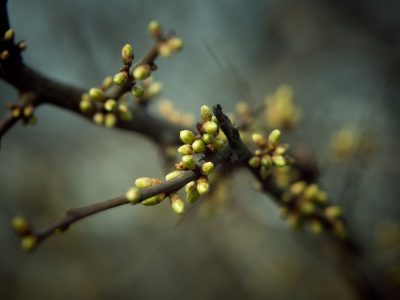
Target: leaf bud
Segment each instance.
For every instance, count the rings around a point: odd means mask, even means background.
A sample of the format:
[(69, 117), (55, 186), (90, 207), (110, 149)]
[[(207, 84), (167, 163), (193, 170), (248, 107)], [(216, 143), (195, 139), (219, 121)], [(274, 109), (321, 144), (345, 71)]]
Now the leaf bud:
[(8, 50), (4, 50), (0, 55), (1, 60), (5, 60), (9, 59), (10, 55), (10, 52)]
[(103, 81), (102, 86), (105, 90), (109, 88), (113, 85), (113, 78), (111, 76), (107, 76)]
[(119, 85), (117, 86), (122, 86), (126, 84), (128, 77), (128, 76), (127, 72), (122, 72), (115, 74), (115, 75), (113, 79), (114, 84)]
[(92, 100), (81, 100), (79, 104), (80, 111), (84, 113), (87, 113), (92, 111), (93, 109), (93, 105), (91, 101)]
[(34, 249), (37, 245), (37, 238), (33, 236), (29, 235), (24, 237), (23, 237), (21, 241), (21, 248), (26, 251), (30, 251)]
[(286, 161), (284, 157), (280, 155), (275, 155), (277, 156), (273, 156), (272, 159), (275, 165), (279, 167), (283, 167), (286, 163)]
[(141, 98), (143, 96), (144, 92), (144, 91), (143, 87), (139, 85), (134, 85), (136, 86), (133, 86), (131, 91), (134, 97), (135, 96), (137, 98)]
[(128, 64), (132, 62), (134, 58), (134, 54), (131, 45), (127, 44), (123, 47), (122, 52), (122, 56), (123, 62), (124, 64)]
[(180, 139), (186, 144), (193, 144), (195, 140), (195, 136), (194, 135), (191, 131), (187, 130), (182, 130), (184, 131), (180, 131)]
[(133, 71), (133, 77), (137, 79), (141, 80), (145, 79), (150, 76), (151, 73), (150, 68), (148, 65), (138, 65)]
[(33, 105), (29, 105), (25, 107), (23, 111), (23, 113), (25, 117), (29, 117), (33, 114), (34, 108), (34, 106)]
[(118, 105), (116, 101), (117, 100), (112, 99), (108, 99), (104, 104), (104, 107), (106, 111), (114, 111), (116, 110)]
[(201, 196), (197, 190), (197, 187), (195, 190), (189, 193), (187, 193), (186, 197), (186, 201), (191, 204), (195, 203), (200, 197)]
[(117, 116), (116, 118), (115, 114), (111, 113), (107, 113), (105, 116), (105, 126), (109, 128), (110, 128), (114, 127), (117, 123)]
[(201, 112), (200, 119), (201, 117), (201, 122), (204, 123), (212, 120), (212, 114), (211, 110), (208, 106), (204, 105), (201, 108)]
[(310, 228), (312, 233), (316, 235), (317, 235), (321, 234), (323, 230), (323, 226), (322, 226), (321, 222), (315, 219), (311, 219), (313, 220), (310, 220)]
[(213, 151), (216, 152), (222, 150), (224, 146), (224, 143), (222, 139), (217, 138), (211, 143), (213, 144), (209, 144), (209, 148)]
[(182, 39), (181, 39), (177, 37), (172, 37), (168, 42), (168, 44), (173, 51), (178, 51), (182, 49), (183, 47), (183, 43)]
[(103, 113), (99, 112), (95, 113), (97, 114), (94, 114), (93, 118), (93, 122), (94, 122), (99, 125), (102, 125), (104, 122), (104, 117)]
[(214, 136), (210, 134), (206, 133), (204, 134), (203, 134), (202, 138), (205, 143), (208, 144), (212, 143), (214, 140)]
[(197, 166), (196, 162), (192, 155), (186, 155), (182, 157), (182, 162), (185, 167), (192, 170), (196, 168)]
[(253, 142), (259, 147), (263, 149), (267, 147), (267, 142), (266, 140), (262, 135), (258, 134), (253, 134), (252, 137)]
[(2, 40), (6, 41), (10, 41), (14, 39), (14, 34), (13, 29), (9, 29), (5, 32), (4, 37), (4, 39)]
[(340, 206), (330, 206), (325, 209), (325, 215), (330, 219), (336, 219), (342, 215), (342, 210)]
[(250, 158), (248, 162), (249, 166), (253, 168), (258, 168), (260, 166), (260, 162), (261, 162), (260, 158), (256, 156), (255, 156), (251, 158)]
[(195, 140), (192, 145), (193, 150), (198, 153), (203, 153), (205, 151), (206, 147), (205, 143), (201, 140)]
[(197, 181), (193, 181), (189, 182), (187, 185), (186, 183), (185, 189), (186, 193), (190, 193), (194, 191), (195, 190), (196, 190), (197, 183), (195, 182)]
[(182, 155), (190, 155), (195, 153), (191, 145), (186, 145), (188, 144), (184, 145), (178, 148), (178, 152)]
[(261, 159), (261, 165), (268, 169), (272, 166), (272, 160), (270, 156), (268, 155), (264, 155)]
[(211, 162), (207, 162), (203, 164), (201, 168), (201, 173), (206, 176), (211, 174), (214, 170), (214, 164)]
[(139, 201), (141, 197), (140, 192), (137, 188), (132, 187), (127, 191), (125, 195), (127, 199), (131, 204), (135, 204)]
[(13, 229), (18, 235), (23, 236), (28, 234), (31, 232), (31, 228), (29, 223), (26, 218), (25, 218), (21, 216), (16, 216), (18, 217), (14, 217), (11, 222), (11, 225)]
[(280, 141), (281, 137), (281, 133), (280, 130), (276, 129), (270, 133), (270, 134), (268, 138), (269, 148), (271, 149), (275, 149), (278, 145)]
[(204, 176), (200, 176), (200, 177), (197, 181), (197, 191), (202, 195), (206, 194), (209, 190), (209, 187), (208, 178)]
[(148, 29), (151, 35), (156, 38), (160, 38), (162, 33), (162, 29), (161, 24), (157, 21), (151, 21), (148, 26)]
[(201, 131), (204, 133), (212, 134), (216, 133), (218, 129), (218, 125), (215, 123), (211, 121), (206, 121), (201, 128)]
[(261, 166), (260, 170), (260, 174), (261, 178), (265, 180), (267, 178), (271, 171), (271, 168), (266, 168), (265, 166)]
[(167, 181), (172, 179), (176, 177), (182, 173), (182, 171), (174, 171), (166, 175), (166, 179)]
[(89, 94), (92, 99), (96, 101), (102, 101), (104, 98), (104, 94), (102, 90), (98, 88), (92, 88), (89, 90)]

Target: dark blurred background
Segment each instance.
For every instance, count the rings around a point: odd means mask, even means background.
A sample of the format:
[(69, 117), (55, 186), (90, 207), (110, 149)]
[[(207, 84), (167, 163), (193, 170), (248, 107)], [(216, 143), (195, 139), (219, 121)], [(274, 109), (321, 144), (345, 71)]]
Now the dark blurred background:
[[(305, 145), (319, 162), (322, 186), (329, 194), (333, 203), (341, 203), (352, 234), (360, 244), (369, 262), (392, 288), (400, 285), (399, 167), (397, 162), (399, 150), (400, 72), (400, 1), (314, 0), (148, 1), (8, 0), (9, 18), (17, 40), (25, 39), (29, 47), (23, 54), (24, 62), (44, 75), (69, 84), (87, 88), (99, 85), (105, 76), (115, 74), (121, 65), (120, 51), (125, 44), (130, 43), (138, 59), (152, 44), (146, 25), (152, 20), (159, 20), (167, 30), (172, 28), (185, 44), (184, 50), (168, 59), (159, 58), (154, 78), (164, 83), (160, 98), (167, 98), (182, 111), (199, 115), (201, 105), (221, 104), (225, 112), (233, 111), (237, 101), (247, 101), (253, 105), (275, 91), (280, 84), (288, 84), (294, 89), (294, 103), (302, 109), (302, 117), (294, 130), (284, 132), (283, 140)], [(38, 125), (24, 128), (18, 124), (3, 137), (0, 158), (0, 299), (133, 299), (358, 299), (351, 284), (343, 277), (340, 266), (308, 232), (293, 232), (277, 216), (277, 209), (268, 199), (251, 188), (252, 177), (245, 171), (232, 174), (228, 201), (216, 209), (212, 217), (204, 217), (201, 200), (186, 211), (181, 223), (166, 201), (157, 207), (124, 206), (90, 217), (75, 224), (63, 235), (50, 238), (33, 253), (24, 253), (19, 246), (20, 239), (10, 230), (10, 220), (17, 215), (24, 215), (37, 227), (44, 226), (70, 208), (84, 206), (121, 195), (140, 177), (164, 178), (165, 172), (159, 147), (140, 134), (104, 129), (56, 107), (44, 106), (37, 110)], [(354, 124), (366, 139), (374, 140), (374, 151), (361, 157), (355, 156), (343, 163), (331, 160), (329, 150), (332, 134), (347, 124)], [(0, 116), (6, 115), (5, 103), (15, 101), (18, 93), (11, 87), (0, 81)], [(157, 99), (150, 104), (150, 112), (157, 116)]]

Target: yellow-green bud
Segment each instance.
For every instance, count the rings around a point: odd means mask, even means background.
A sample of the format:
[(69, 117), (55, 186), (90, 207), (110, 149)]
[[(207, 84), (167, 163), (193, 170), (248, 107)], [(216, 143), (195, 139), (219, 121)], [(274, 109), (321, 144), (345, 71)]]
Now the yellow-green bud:
[(171, 38), (168, 42), (169, 47), (170, 46), (173, 51), (177, 51), (181, 50), (183, 46), (183, 42), (180, 38), (175, 37)]
[(207, 162), (203, 164), (201, 168), (201, 173), (206, 176), (210, 174), (214, 171), (214, 164), (211, 162)]
[(19, 42), (21, 43), (17, 43), (19, 44), (17, 45), (20, 51), (22, 51), (26, 49), (27, 45), (27, 43), (23, 42)]
[(109, 128), (110, 128), (114, 127), (117, 123), (117, 116), (116, 118), (115, 114), (111, 113), (107, 113), (105, 116), (105, 126)]
[(12, 110), (12, 114), (14, 118), (19, 118), (21, 115), (21, 108), (18, 107)]
[(117, 100), (112, 99), (108, 99), (105, 103), (104, 106), (105, 110), (110, 111), (114, 111), (116, 110), (118, 105), (116, 101)]
[(133, 77), (137, 79), (141, 80), (145, 79), (150, 76), (151, 73), (150, 68), (148, 65), (138, 65), (133, 71)]
[(280, 141), (281, 137), (281, 133), (280, 130), (276, 129), (270, 133), (268, 140), (270, 150), (271, 149), (275, 149), (278, 145)]
[(34, 109), (33, 105), (29, 105), (25, 107), (23, 111), (24, 116), (26, 117), (30, 117), (33, 113)]
[(81, 112), (86, 113), (91, 112), (93, 109), (93, 105), (91, 101), (92, 100), (81, 100), (79, 105)]
[(103, 113), (99, 112), (95, 114), (94, 113), (93, 120), (96, 124), (101, 125), (104, 123), (104, 117)]
[(0, 55), (1, 60), (5, 60), (9, 59), (10, 55), (10, 52), (8, 50), (4, 50)]
[(347, 235), (345, 227), (342, 221), (336, 220), (333, 224), (333, 232), (336, 237), (342, 240), (345, 240), (347, 237)]
[(119, 86), (124, 86), (122, 85), (126, 84), (128, 78), (128, 74), (125, 72), (121, 72), (116, 74), (115, 75), (113, 79), (114, 84), (118, 85)]
[(262, 135), (258, 134), (253, 134), (252, 137), (253, 142), (259, 147), (263, 149), (267, 147), (267, 142), (266, 140)]
[(182, 162), (184, 166), (188, 169), (195, 169), (197, 165), (195, 160), (192, 155), (186, 155), (182, 157)]
[(98, 101), (102, 101), (104, 98), (104, 94), (102, 90), (98, 88), (92, 88), (89, 90), (89, 94), (92, 99)]
[(310, 228), (312, 233), (316, 235), (318, 235), (322, 233), (323, 229), (323, 227), (320, 221), (313, 219), (311, 220), (310, 221)]
[(266, 168), (265, 166), (261, 166), (260, 170), (260, 174), (261, 178), (265, 180), (268, 176), (270, 174), (271, 168)]
[(4, 41), (10, 41), (14, 39), (14, 33), (12, 29), (10, 29), (6, 31), (4, 35)]
[(37, 245), (37, 238), (33, 236), (28, 235), (28, 236), (23, 237), (21, 241), (21, 248), (26, 251), (30, 251), (34, 249)]
[(255, 156), (251, 158), (250, 158), (248, 162), (249, 166), (253, 168), (258, 168), (260, 166), (260, 162), (261, 162), (260, 158), (256, 156)]
[(176, 177), (182, 173), (181, 171), (174, 171), (166, 175), (166, 179), (167, 181), (172, 179)]
[(113, 84), (113, 78), (111, 76), (107, 76), (103, 81), (102, 85), (104, 89), (106, 89), (110, 88)]
[(319, 190), (319, 188), (317, 184), (310, 184), (310, 185), (306, 187), (303, 194), (306, 199), (310, 200), (315, 201), (316, 198)]
[(128, 121), (132, 120), (132, 114), (128, 107), (125, 105), (120, 105), (119, 108), (119, 117), (124, 121)]
[(209, 190), (209, 185), (207, 177), (201, 176), (200, 177), (197, 181), (197, 191), (202, 195), (206, 194)]
[(139, 85), (134, 85), (136, 86), (133, 86), (131, 91), (133, 95), (137, 98), (141, 98), (143, 96), (144, 92), (144, 91), (143, 87)]
[(140, 189), (144, 189), (149, 187), (153, 185), (153, 180), (152, 178), (144, 177), (142, 178), (138, 178), (135, 182), (136, 187), (138, 187)]
[(132, 204), (133, 204), (137, 203), (140, 199), (141, 198), (140, 191), (136, 188), (132, 187), (127, 191), (125, 197), (126, 195), (127, 200)]
[(213, 122), (217, 124), (218, 125), (219, 124), (218, 120), (214, 115), (211, 120)]
[(305, 189), (307, 185), (308, 184), (304, 181), (299, 181), (292, 184), (289, 189), (290, 193), (294, 195), (295, 196), (299, 196)]
[(196, 181), (191, 181), (193, 182), (189, 182), (185, 187), (185, 189), (187, 194), (186, 199), (186, 201), (192, 204), (196, 202), (200, 197), (200, 195), (197, 190), (197, 185)]
[(122, 50), (122, 56), (123, 62), (124, 64), (128, 64), (132, 62), (134, 58), (134, 54), (132, 48), (129, 44), (128, 44), (124, 46)]
[(301, 229), (303, 225), (303, 222), (299, 214), (295, 213), (296, 212), (292, 212), (288, 214), (287, 221), (290, 228), (295, 229)]
[(178, 152), (182, 155), (190, 155), (195, 153), (191, 145), (184, 145), (178, 148)]
[(284, 157), (280, 155), (276, 155), (278, 156), (273, 156), (272, 159), (275, 165), (279, 167), (281, 167), (285, 165), (286, 163), (286, 161)]
[(324, 191), (318, 191), (314, 199), (314, 202), (321, 205), (325, 205), (328, 201), (328, 194)]
[(274, 152), (275, 155), (285, 155), (286, 151), (285, 147), (279, 146)]
[(205, 143), (208, 144), (212, 143), (214, 140), (214, 136), (211, 134), (206, 133), (204, 134), (203, 134), (202, 138)]
[(160, 196), (158, 195), (151, 197), (141, 202), (145, 206), (153, 206), (161, 202), (160, 200)]
[(264, 155), (261, 159), (261, 165), (268, 169), (272, 166), (272, 160), (270, 156), (268, 155)]
[(200, 118), (201, 116), (201, 122), (204, 123), (212, 120), (212, 114), (211, 110), (208, 106), (204, 105), (201, 108), (201, 113)]
[(152, 83), (148, 86), (147, 91), (150, 96), (154, 96), (160, 92), (162, 88), (162, 83), (157, 81)]
[(211, 121), (206, 121), (201, 128), (201, 131), (204, 133), (212, 134), (216, 133), (218, 129), (218, 125), (215, 123)]
[(173, 51), (173, 50), (169, 44), (165, 43), (164, 43), (160, 45), (158, 51), (160, 56), (167, 58), (171, 56)]
[(304, 202), (300, 204), (300, 210), (303, 215), (308, 216), (313, 214), (315, 210), (315, 207), (313, 203), (309, 202)]
[(21, 216), (17, 216), (12, 219), (11, 224), (13, 229), (18, 235), (23, 236), (30, 233), (31, 229), (30, 230), (30, 225), (26, 218), (25, 218)]
[(172, 204), (172, 208), (176, 214), (180, 215), (183, 214), (184, 210), (184, 204), (182, 200), (180, 199), (175, 200)]
[(160, 23), (157, 21), (151, 21), (148, 26), (148, 29), (150, 33), (153, 37), (158, 38), (160, 37), (162, 33), (162, 29)]
[(185, 189), (186, 193), (190, 193), (194, 191), (195, 190), (196, 190), (197, 183), (195, 182), (197, 181), (193, 181), (189, 182), (187, 185), (186, 183)]
[(212, 145), (212, 149), (210, 149), (214, 151), (214, 152), (222, 150), (224, 146), (224, 143), (222, 139), (218, 139), (218, 138), (214, 140), (211, 145)]
[(205, 151), (206, 147), (205, 143), (201, 140), (197, 140), (193, 142), (192, 147), (195, 152), (199, 153), (203, 153)]
[(340, 206), (330, 206), (325, 209), (325, 215), (330, 219), (335, 219), (341, 216), (342, 214), (342, 210)]
[(86, 100), (90, 101), (91, 99), (90, 95), (87, 93), (83, 93), (81, 96), (81, 100)]
[(194, 135), (191, 131), (187, 130), (184, 130), (180, 132), (180, 139), (186, 144), (193, 144), (195, 140), (195, 136)]

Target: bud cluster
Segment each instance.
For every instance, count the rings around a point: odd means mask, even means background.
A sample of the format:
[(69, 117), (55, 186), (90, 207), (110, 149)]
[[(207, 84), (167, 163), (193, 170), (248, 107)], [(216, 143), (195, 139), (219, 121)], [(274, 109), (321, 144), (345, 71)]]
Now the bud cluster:
[(29, 124), (30, 125), (34, 125), (38, 122), (37, 121), (36, 117), (33, 115), (34, 111), (34, 106), (33, 104), (29, 104), (23, 108), (19, 107), (15, 104), (11, 103), (7, 103), (6, 108), (11, 111), (13, 118), (20, 119), (23, 125)]
[(286, 151), (290, 148), (288, 144), (280, 144), (281, 132), (275, 128), (270, 134), (268, 138), (268, 142), (262, 135), (258, 134), (253, 134), (252, 138), (253, 142), (263, 151), (257, 150), (256, 149), (255, 156), (250, 159), (248, 163), (253, 168), (260, 168), (260, 175), (262, 179), (266, 179), (270, 173), (273, 165), (280, 167), (294, 163), (294, 159), (286, 155)]
[[(161, 182), (160, 180), (153, 178), (144, 177), (142, 178), (138, 178), (135, 182), (136, 187), (140, 189), (144, 189), (153, 186), (160, 184)], [(142, 201), (142, 204), (146, 206), (153, 206), (157, 204), (162, 202), (166, 197), (165, 193), (161, 193), (161, 194), (151, 197)], [(136, 188), (130, 188), (126, 194), (126, 196), (127, 200), (134, 204), (140, 199), (140, 192), (135, 189)]]
[(11, 221), (11, 225), (13, 229), (16, 234), (22, 237), (21, 244), (21, 248), (26, 251), (28, 251), (32, 250), (37, 246), (38, 242), (36, 237), (34, 236), (32, 227), (31, 226), (27, 219), (21, 216), (16, 216), (18, 217), (14, 217)]
[(346, 234), (343, 222), (340, 220), (341, 214), (341, 208), (338, 206), (328, 206), (328, 196), (326, 192), (322, 190), (320, 190), (318, 184), (308, 184), (304, 181), (299, 181), (292, 184), (282, 196), (281, 199), (284, 204), (280, 213), (282, 217), (286, 217), (290, 227), (297, 229), (301, 229), (307, 221), (309, 223), (311, 231), (315, 234), (319, 234), (324, 230), (324, 225), (321, 221), (317, 213), (322, 210), (324, 216), (329, 222), (330, 226), (325, 226), (335, 234), (339, 239), (346, 239)]

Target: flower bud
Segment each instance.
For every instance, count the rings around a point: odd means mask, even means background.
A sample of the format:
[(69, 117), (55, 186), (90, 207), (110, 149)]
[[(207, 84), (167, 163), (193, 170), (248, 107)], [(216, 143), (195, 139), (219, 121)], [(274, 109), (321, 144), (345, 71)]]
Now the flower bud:
[(218, 120), (214, 115), (211, 120), (213, 122), (217, 124), (218, 125), (219, 124)]
[(311, 184), (307, 186), (303, 193), (304, 197), (308, 200), (315, 201), (317, 195), (319, 190), (319, 188), (317, 184)]
[(4, 35), (4, 39), (2, 40), (6, 41), (10, 41), (14, 39), (14, 33), (12, 29), (8, 29), (5, 33)]
[(81, 96), (81, 100), (85, 100), (90, 101), (92, 100), (89, 94), (87, 93), (83, 93)]
[(104, 94), (102, 90), (97, 88), (92, 88), (89, 90), (89, 94), (92, 99), (98, 101), (102, 101), (104, 98)]
[(134, 85), (136, 86), (133, 86), (131, 91), (134, 97), (135, 96), (137, 98), (141, 98), (143, 96), (144, 92), (144, 91), (143, 87), (139, 85)]
[(204, 134), (203, 134), (202, 138), (205, 143), (208, 144), (212, 143), (214, 140), (214, 136), (210, 134), (206, 133)]
[(100, 112), (99, 112), (95, 114), (94, 113), (93, 120), (96, 124), (101, 125), (104, 123), (104, 115)]
[(15, 118), (19, 118), (21, 115), (21, 108), (18, 107), (12, 110), (12, 116)]
[(184, 130), (180, 132), (180, 139), (186, 144), (193, 144), (195, 140), (195, 136), (194, 135), (191, 131), (188, 130)]
[(304, 181), (299, 181), (292, 184), (289, 189), (290, 193), (295, 196), (299, 196), (305, 189), (307, 185), (308, 184)]
[(181, 50), (183, 46), (183, 42), (180, 38), (174, 37), (172, 38), (168, 41), (168, 44), (173, 51), (177, 51)]
[(273, 156), (272, 159), (275, 165), (279, 167), (281, 167), (285, 165), (286, 163), (285, 158), (283, 156), (279, 155), (275, 156)]
[(161, 195), (160, 197), (161, 193), (160, 195), (157, 195), (149, 198), (141, 202), (145, 206), (153, 206), (163, 201), (165, 198), (164, 199)]
[(93, 109), (93, 105), (91, 101), (92, 100), (81, 100), (79, 104), (80, 110), (81, 112), (86, 113), (91, 112)]
[(325, 205), (328, 201), (328, 194), (324, 191), (318, 191), (314, 199), (314, 202), (321, 205)]
[(34, 108), (34, 106), (33, 105), (29, 105), (25, 107), (23, 111), (23, 113), (25, 117), (29, 117), (33, 114)]
[(330, 206), (325, 209), (325, 215), (330, 219), (336, 219), (342, 215), (342, 210), (340, 206)]
[(136, 187), (138, 187), (140, 189), (144, 189), (149, 187), (153, 185), (153, 181), (152, 178), (144, 177), (142, 178), (138, 178), (135, 182)]
[(113, 85), (113, 78), (111, 76), (107, 76), (103, 81), (102, 86), (105, 90), (109, 88)]
[(8, 50), (4, 50), (0, 55), (1, 60), (5, 60), (9, 59), (10, 55), (10, 52)]
[(278, 145), (280, 141), (281, 135), (281, 133), (277, 128), (270, 133), (268, 140), (270, 150), (271, 149), (275, 149)]
[(267, 147), (267, 142), (266, 140), (262, 135), (258, 134), (253, 134), (252, 137), (253, 142), (259, 147), (263, 149)]
[(17, 45), (20, 51), (22, 51), (26, 49), (27, 45), (27, 43), (23, 42), (19, 42), (21, 43), (17, 43), (19, 44)]
[(25, 218), (21, 216), (16, 216), (18, 217), (14, 217), (11, 222), (11, 225), (13, 229), (18, 235), (23, 236), (28, 234), (31, 232), (31, 228), (29, 223), (26, 218)]
[(206, 121), (201, 128), (201, 131), (204, 133), (212, 134), (216, 133), (218, 129), (218, 125), (215, 123), (211, 121)]
[(26, 251), (30, 251), (34, 249), (37, 245), (37, 238), (33, 236), (29, 235), (24, 237), (23, 237), (21, 241), (21, 248)]
[(196, 168), (197, 166), (196, 162), (192, 155), (186, 155), (182, 157), (182, 162), (185, 167), (192, 170)]
[(112, 99), (108, 99), (105, 103), (104, 106), (105, 110), (110, 111), (114, 111), (116, 110), (118, 105), (116, 101), (117, 100)]
[(172, 179), (176, 177), (182, 173), (182, 171), (174, 171), (166, 175), (166, 179), (167, 181)]
[(200, 118), (201, 116), (201, 122), (204, 123), (212, 120), (212, 114), (211, 110), (208, 106), (204, 105), (201, 108), (201, 113)]
[(156, 38), (160, 38), (162, 33), (162, 29), (160, 23), (157, 21), (151, 21), (148, 26), (148, 29), (151, 35)]
[(197, 191), (202, 195), (206, 194), (209, 190), (209, 187), (208, 178), (204, 176), (200, 176), (200, 177), (197, 181)]
[(164, 43), (160, 45), (158, 51), (159, 55), (165, 58), (167, 58), (171, 56), (173, 51), (173, 50), (168, 44)]
[(272, 165), (272, 160), (270, 156), (268, 155), (264, 155), (261, 159), (261, 166), (262, 164), (265, 168), (269, 169)]
[(197, 181), (193, 181), (189, 182), (187, 185), (186, 183), (185, 189), (186, 193), (190, 193), (194, 191), (195, 190), (196, 190), (197, 183), (195, 182)]
[(178, 148), (178, 152), (182, 155), (190, 155), (195, 153), (191, 145), (184, 145)]
[(122, 50), (122, 56), (123, 62), (124, 64), (128, 64), (132, 62), (134, 58), (134, 54), (132, 48), (129, 44), (128, 44), (124, 46)]
[(217, 138), (217, 139), (214, 140), (209, 146), (211, 145), (211, 147), (209, 147), (212, 151), (216, 152), (222, 150), (224, 146), (224, 143), (222, 139)]
[(279, 148), (278, 146), (274, 152), (275, 155), (283, 155), (281, 156), (285, 155), (286, 151), (285, 147), (279, 146)]
[(200, 197), (201, 196), (197, 190), (196, 188), (195, 190), (189, 193), (187, 193), (186, 200), (188, 203), (192, 204), (196, 202)]
[(299, 214), (295, 212), (292, 212), (288, 214), (287, 221), (290, 228), (295, 229), (300, 229), (303, 227), (303, 223), (301, 218)]
[(125, 105), (120, 105), (119, 108), (119, 117), (124, 121), (128, 121), (132, 120), (132, 114), (128, 107)]
[(251, 158), (250, 158), (248, 162), (249, 166), (253, 168), (258, 168), (260, 165), (260, 161), (261, 161), (259, 157), (255, 156)]
[(117, 86), (122, 86), (127, 83), (128, 76), (127, 72), (119, 72), (121, 73), (117, 73), (114, 77), (113, 80), (114, 84), (119, 85)]
[(323, 227), (320, 221), (313, 219), (311, 220), (310, 221), (310, 228), (312, 233), (316, 235), (318, 235), (322, 233), (323, 229)]
[(141, 198), (140, 191), (136, 188), (132, 187), (127, 191), (125, 195), (128, 201), (132, 204), (133, 204), (137, 203), (140, 199)]
[(300, 204), (300, 210), (303, 215), (308, 216), (313, 214), (315, 210), (315, 207), (313, 203), (307, 201)]
[(116, 118), (115, 114), (111, 113), (107, 113), (105, 116), (105, 126), (109, 128), (110, 128), (114, 127), (117, 123), (117, 116)]
[(265, 180), (267, 178), (271, 171), (271, 168), (266, 168), (265, 166), (261, 166), (260, 171), (260, 175), (263, 180)]
[(199, 153), (203, 153), (205, 151), (206, 147), (205, 143), (201, 140), (197, 140), (193, 142), (192, 147), (195, 152)]
[(133, 71), (133, 77), (137, 79), (141, 80), (145, 79), (150, 76), (151, 70), (150, 72), (150, 67), (147, 65), (138, 65)]
[(184, 210), (184, 204), (182, 200), (180, 199), (177, 200), (172, 203), (172, 208), (176, 214), (180, 215), (183, 214)]
[(206, 176), (211, 174), (214, 170), (214, 164), (211, 162), (207, 162), (203, 164), (201, 168), (201, 173)]

